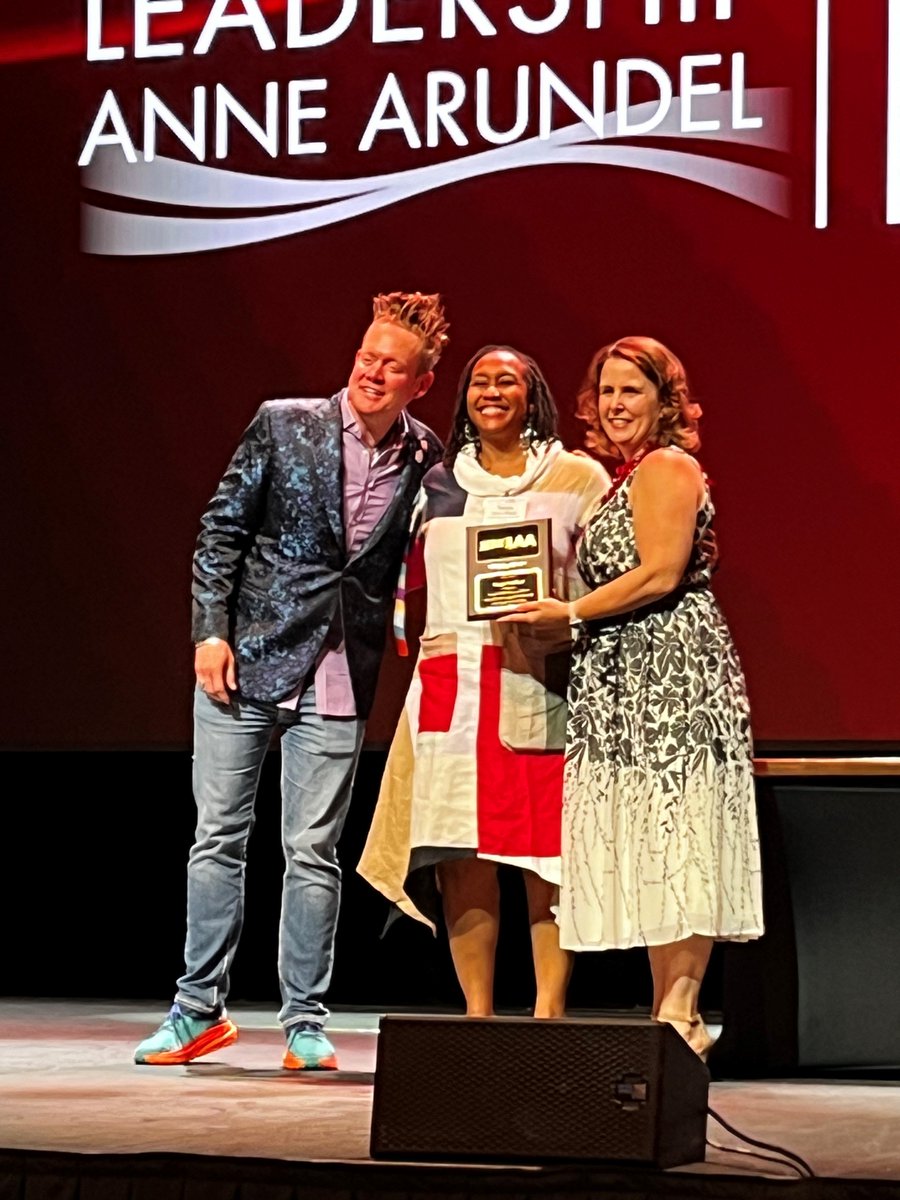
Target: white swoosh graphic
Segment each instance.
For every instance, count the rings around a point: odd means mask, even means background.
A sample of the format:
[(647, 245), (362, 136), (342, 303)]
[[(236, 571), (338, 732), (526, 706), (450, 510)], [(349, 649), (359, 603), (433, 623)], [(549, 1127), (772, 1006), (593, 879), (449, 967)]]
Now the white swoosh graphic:
[[(584, 122), (576, 122), (541, 140), (537, 137), (412, 170), (344, 180), (310, 181), (244, 174), (217, 167), (163, 158), (129, 165), (115, 147), (102, 147), (82, 173), (86, 187), (117, 197), (186, 207), (259, 208), (304, 204), (302, 211), (242, 217), (196, 217), (116, 212), (91, 204), (83, 205), (83, 249), (89, 253), (111, 255), (153, 255), (217, 250), (291, 235), (350, 219), (426, 192), (481, 175), (523, 167), (571, 163), (612, 166), (651, 171), (708, 186), (783, 216), (789, 215), (789, 180), (774, 172), (718, 158), (655, 147), (629, 146), (601, 142)], [(787, 149), (786, 90), (761, 89), (749, 92), (754, 112), (765, 118), (762, 129), (724, 130), (688, 136), (702, 140), (740, 143), (777, 151)], [(653, 137), (683, 137), (677, 98), (665, 120), (653, 132)], [(731, 97), (721, 92), (703, 116), (717, 116), (727, 127)], [(653, 102), (629, 108), (628, 122), (631, 126), (652, 115)], [(603, 131), (615, 141), (615, 114), (606, 114)]]

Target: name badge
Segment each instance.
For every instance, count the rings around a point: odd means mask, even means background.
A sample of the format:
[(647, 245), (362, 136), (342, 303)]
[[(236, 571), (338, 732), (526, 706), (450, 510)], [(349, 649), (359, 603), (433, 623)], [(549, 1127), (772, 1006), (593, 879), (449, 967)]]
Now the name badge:
[(520, 521), (526, 517), (527, 507), (527, 498), (523, 496), (510, 496), (506, 497), (486, 497), (483, 501), (483, 514), (484, 522), (492, 524), (507, 521)]

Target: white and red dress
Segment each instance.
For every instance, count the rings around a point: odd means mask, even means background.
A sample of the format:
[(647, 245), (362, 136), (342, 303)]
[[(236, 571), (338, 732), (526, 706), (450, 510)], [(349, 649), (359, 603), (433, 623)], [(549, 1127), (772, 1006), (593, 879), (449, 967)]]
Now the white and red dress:
[(452, 469), (436, 465), (424, 478), (416, 511), (417, 534), (406, 572), (407, 592), (423, 579), (427, 588), (427, 616), (415, 672), (389, 755), (370, 834), (357, 870), (403, 912), (434, 926), (439, 910), (433, 867), (438, 861), (474, 855), (526, 869), (559, 884), (562, 791), (567, 679), (571, 647), (569, 632), (536, 633), (532, 627), (468, 619), (466, 530), (471, 526), (546, 517), (550, 519), (554, 594), (568, 600), (586, 591), (576, 568), (575, 546), (590, 510), (609, 484), (608, 475), (596, 461), (566, 452), (557, 440), (533, 448), (521, 476), (503, 478), (486, 472), (469, 449), (460, 453)]

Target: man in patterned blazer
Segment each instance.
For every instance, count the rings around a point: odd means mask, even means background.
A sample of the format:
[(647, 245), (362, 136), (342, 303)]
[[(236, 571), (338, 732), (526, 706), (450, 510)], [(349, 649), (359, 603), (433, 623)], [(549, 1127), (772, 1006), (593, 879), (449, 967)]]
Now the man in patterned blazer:
[(281, 731), (283, 836), (286, 864), (281, 913), (278, 963), (283, 1005), (278, 1016), (287, 1035), (283, 1066), (289, 1069), (335, 1069), (334, 1049), (323, 1031), (340, 894), (340, 872), (336, 854), (384, 644), (387, 614), (406, 541), (410, 514), (422, 475), (442, 454), (434, 432), (407, 415), (406, 406), (426, 392), (447, 337), (443, 307), (437, 295), (393, 293), (374, 297), (373, 321), (364, 334), (347, 386), (329, 399), (287, 399), (264, 403), (251, 423), (203, 517), (193, 564), (193, 635), (195, 644), (194, 791), (198, 812), (196, 840), (189, 857), (185, 973), (178, 981), (174, 1005), (160, 1027), (135, 1049), (136, 1063), (180, 1064), (232, 1044), (238, 1035), (225, 1010), (231, 966), (243, 919), (244, 861), (262, 762), (274, 732)]

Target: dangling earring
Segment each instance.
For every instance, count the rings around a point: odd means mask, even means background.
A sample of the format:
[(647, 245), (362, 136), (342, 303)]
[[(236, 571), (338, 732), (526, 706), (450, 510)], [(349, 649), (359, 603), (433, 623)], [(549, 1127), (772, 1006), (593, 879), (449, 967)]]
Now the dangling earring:
[(520, 438), (520, 443), (523, 451), (527, 454), (533, 447), (537, 438), (536, 432), (531, 422), (532, 411), (530, 409), (526, 415), (526, 423), (523, 428)]
[(479, 458), (481, 453), (481, 444), (479, 435), (473, 423), (467, 417), (464, 427), (464, 438), (465, 444), (473, 446), (476, 458)]

